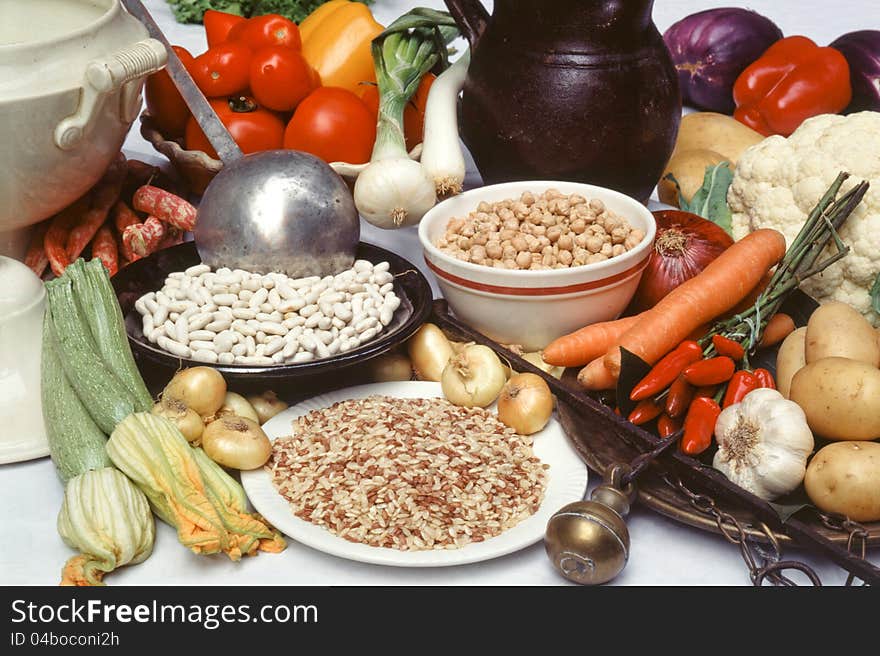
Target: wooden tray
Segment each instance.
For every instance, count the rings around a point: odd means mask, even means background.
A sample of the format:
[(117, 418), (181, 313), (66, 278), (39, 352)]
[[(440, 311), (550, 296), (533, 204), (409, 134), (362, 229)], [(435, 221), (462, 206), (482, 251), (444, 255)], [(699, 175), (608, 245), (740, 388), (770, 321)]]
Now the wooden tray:
[[(614, 414), (609, 408), (581, 390), (567, 375), (562, 381), (549, 381), (557, 395), (560, 421), (580, 456), (590, 469), (602, 475), (611, 463), (629, 463), (644, 450), (644, 431)], [(694, 491), (708, 494), (714, 498), (718, 508), (734, 517), (751, 538), (768, 545), (771, 541), (762, 526), (761, 518), (745, 504), (739, 505), (717, 493), (725, 487), (736, 487), (718, 472), (691, 458), (679, 458), (673, 464), (663, 457), (662, 466), (652, 466), (642, 473), (637, 482), (638, 500), (647, 507), (676, 521), (698, 528), (722, 534), (713, 517), (697, 512), (684, 494), (665, 483), (661, 477), (662, 472), (671, 470), (687, 479), (688, 470), (680, 461), (688, 461), (692, 469), (711, 470), (710, 475), (717, 482), (708, 489), (697, 487), (691, 479), (684, 482)], [(479, 337), (479, 341), (504, 354), (513, 362), (516, 369), (542, 373), (500, 345), (474, 331), (469, 331), (452, 316), (443, 300), (434, 303), (432, 320), (457, 339), (466, 340)], [(849, 538), (847, 533), (825, 527), (815, 512), (798, 513), (798, 527), (813, 531), (845, 549)], [(781, 545), (800, 546), (778, 518), (765, 527)], [(864, 523), (868, 533), (868, 546), (880, 546), (880, 522)], [(576, 407), (560, 398), (560, 390), (585, 400)], [(805, 323), (809, 308), (800, 313), (794, 308), (786, 308), (799, 324)], [(761, 362), (763, 366), (774, 366), (769, 362)]]

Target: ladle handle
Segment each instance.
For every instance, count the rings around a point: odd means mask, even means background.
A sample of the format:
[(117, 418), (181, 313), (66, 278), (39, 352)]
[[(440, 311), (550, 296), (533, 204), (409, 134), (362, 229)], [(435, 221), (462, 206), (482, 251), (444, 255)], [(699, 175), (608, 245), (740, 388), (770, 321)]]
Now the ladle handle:
[(210, 143), (217, 153), (221, 161), (227, 164), (244, 156), (242, 152), (214, 111), (203, 94), (198, 88), (171, 45), (140, 0), (120, 0), (129, 13), (143, 23), (152, 37), (160, 41), (165, 47), (168, 53), (167, 70), (183, 99)]

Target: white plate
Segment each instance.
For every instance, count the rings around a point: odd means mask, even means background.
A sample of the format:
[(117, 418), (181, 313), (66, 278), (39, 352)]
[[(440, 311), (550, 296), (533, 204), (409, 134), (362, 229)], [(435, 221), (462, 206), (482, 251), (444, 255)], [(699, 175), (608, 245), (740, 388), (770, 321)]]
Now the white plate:
[[(336, 536), (326, 529), (296, 517), (287, 502), (276, 490), (265, 468), (241, 472), (242, 485), (256, 510), (277, 528), (294, 540), (318, 550), (343, 558), (382, 565), (410, 567), (433, 567), (466, 564), (498, 557), (520, 550), (542, 540), (549, 517), (565, 504), (582, 499), (587, 486), (588, 471), (554, 418), (547, 427), (535, 436), (534, 451), (543, 463), (550, 465), (544, 500), (536, 513), (499, 535), (478, 543), (473, 543), (458, 549), (442, 550), (405, 551), (351, 542)], [(394, 382), (358, 386), (318, 396), (298, 404), (275, 416), (262, 427), (271, 439), (292, 434), (291, 422), (297, 417), (340, 401), (378, 395), (406, 398), (442, 397), (440, 384), (428, 382)]]

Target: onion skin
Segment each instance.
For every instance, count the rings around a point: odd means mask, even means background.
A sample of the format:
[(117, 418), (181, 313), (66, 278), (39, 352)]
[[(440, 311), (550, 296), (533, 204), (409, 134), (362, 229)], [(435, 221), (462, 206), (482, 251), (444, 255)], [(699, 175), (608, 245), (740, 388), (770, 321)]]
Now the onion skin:
[(690, 15), (672, 25), (665, 33), (663, 37), (678, 72), (683, 101), (696, 107), (731, 114), (735, 107), (732, 90), (737, 77), (750, 64), (759, 58), (773, 43), (782, 38), (782, 32), (771, 20), (753, 11), (741, 8), (730, 7), (706, 10)]
[(862, 30), (844, 34), (829, 45), (843, 54), (849, 65), (852, 90), (852, 101), (845, 111), (847, 114), (860, 111), (880, 111), (880, 30)]
[[(702, 271), (708, 264), (733, 243), (733, 239), (720, 227), (712, 222), (689, 212), (673, 210), (653, 211), (658, 226), (652, 253), (627, 313), (637, 313), (649, 309), (673, 289)], [(680, 234), (684, 241), (677, 239)]]

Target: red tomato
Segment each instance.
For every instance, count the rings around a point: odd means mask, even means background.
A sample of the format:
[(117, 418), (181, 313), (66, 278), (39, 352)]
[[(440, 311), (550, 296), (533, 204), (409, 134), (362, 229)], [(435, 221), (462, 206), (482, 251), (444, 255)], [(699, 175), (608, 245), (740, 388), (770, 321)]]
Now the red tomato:
[(301, 50), (301, 39), (299, 29), (295, 23), (284, 17), (276, 14), (267, 14), (249, 18), (245, 22), (236, 24), (228, 35), (228, 39), (241, 41), (254, 51), (266, 46), (273, 45), (286, 46), (297, 50)]
[(253, 53), (250, 66), (250, 88), (255, 99), (263, 106), (276, 111), (291, 111), (315, 88), (315, 74), (300, 52), (284, 46), (266, 46)]
[[(171, 138), (183, 135), (190, 113), (188, 108), (170, 77), (167, 70), (163, 69), (149, 76), (146, 81), (144, 93), (148, 111), (155, 121), (163, 136)], [(192, 72), (194, 59), (190, 53), (184, 48), (179, 46), (172, 46), (186, 69)]]
[(192, 74), (197, 85), (207, 97), (217, 97), (228, 96), (244, 92), (248, 88), (251, 53), (250, 49), (242, 43), (228, 41), (212, 47), (194, 59)]
[[(425, 109), (430, 88), (436, 78), (435, 74), (427, 73), (422, 79), (416, 92), (407, 104), (404, 111), (404, 131), (407, 150), (411, 150), (423, 140), (424, 122)], [(363, 84), (360, 93), (360, 97), (376, 118), (378, 114), (379, 100), (378, 87), (374, 84)]]
[[(226, 99), (214, 99), (210, 101), (212, 107), (233, 138), (245, 154), (267, 150), (281, 149), (283, 141), (285, 127), (284, 121), (271, 111), (258, 107), (252, 99), (245, 97)], [(186, 125), (185, 144), (187, 149), (203, 151), (213, 158), (217, 158), (217, 154), (192, 116)]]
[(369, 161), (376, 134), (376, 117), (353, 92), (337, 87), (322, 87), (315, 90), (299, 104), (285, 131), (283, 147), (312, 153), (327, 162), (341, 161), (357, 164)]
[(237, 24), (243, 23), (247, 20), (239, 15), (209, 9), (204, 12), (203, 23), (205, 28), (208, 47), (212, 47), (226, 41), (230, 31)]

